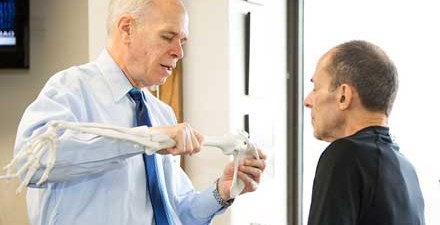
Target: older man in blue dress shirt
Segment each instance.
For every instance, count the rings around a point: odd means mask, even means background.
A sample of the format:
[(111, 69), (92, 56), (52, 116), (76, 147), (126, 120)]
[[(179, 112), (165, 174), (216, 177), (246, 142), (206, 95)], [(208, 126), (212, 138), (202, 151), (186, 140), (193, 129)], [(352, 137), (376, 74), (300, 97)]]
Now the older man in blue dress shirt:
[[(183, 5), (179, 0), (112, 0), (109, 10), (108, 27), (109, 40), (106, 48), (94, 62), (69, 68), (54, 75), (47, 83), (35, 101), (27, 108), (19, 125), (15, 149), (19, 150), (27, 140), (40, 134), (45, 131), (49, 122), (55, 120), (79, 122), (93, 122), (126, 127), (136, 126), (135, 103), (128, 94), (132, 88), (143, 90), (147, 87), (164, 83), (183, 55), (182, 45), (186, 42), (188, 31), (188, 17)], [(144, 148), (124, 141), (66, 131), (61, 134), (57, 150), (57, 161), (47, 182), (41, 187), (34, 187), (41, 174), (37, 173), (32, 179), (28, 192), (27, 201), (30, 220), (33, 225), (85, 225), (112, 224), (149, 225), (156, 224), (150, 199), (146, 185), (145, 166), (142, 155)], [(190, 181), (179, 165), (177, 155), (192, 154), (199, 152), (204, 136), (185, 123), (176, 125), (175, 116), (171, 108), (153, 96), (147, 91), (142, 91), (153, 127), (169, 134), (177, 143), (176, 147), (162, 150), (156, 154), (159, 182), (165, 192), (165, 204), (169, 211), (173, 224), (186, 224), (190, 225), (209, 224), (215, 215), (223, 212), (228, 205), (232, 180), (233, 164), (228, 164), (217, 183), (203, 192), (198, 192), (194, 190)], [(238, 176), (247, 185), (242, 193), (254, 191), (257, 187), (265, 167), (265, 155), (258, 160), (247, 160), (240, 166)], [(45, 167), (45, 157), (42, 158), (40, 167)]]

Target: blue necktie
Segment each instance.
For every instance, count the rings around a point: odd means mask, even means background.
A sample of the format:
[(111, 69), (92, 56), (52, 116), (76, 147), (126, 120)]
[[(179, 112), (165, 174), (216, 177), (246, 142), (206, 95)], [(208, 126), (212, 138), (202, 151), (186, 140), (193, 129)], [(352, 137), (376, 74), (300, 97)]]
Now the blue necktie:
[[(173, 225), (172, 220), (166, 206), (164, 198), (164, 194), (158, 178), (157, 169), (156, 159), (155, 155), (148, 155), (144, 153), (143, 156), (147, 177), (147, 181), (148, 191), (150, 197), (155, 219), (156, 225)], [(142, 92), (134, 88), (130, 90), (129, 94), (136, 104), (136, 114), (137, 126), (147, 125), (149, 127), (153, 126), (152, 125), (148, 114), (148, 110), (142, 99)]]

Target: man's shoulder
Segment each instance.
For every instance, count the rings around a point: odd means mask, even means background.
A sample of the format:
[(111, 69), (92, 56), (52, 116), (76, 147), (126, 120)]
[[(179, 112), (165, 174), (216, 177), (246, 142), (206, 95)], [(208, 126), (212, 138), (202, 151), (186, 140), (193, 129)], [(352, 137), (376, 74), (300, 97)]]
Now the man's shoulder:
[(343, 137), (345, 138), (341, 138), (334, 141), (328, 146), (326, 150), (331, 150), (332, 152), (343, 153), (348, 153), (355, 154), (359, 152), (359, 150), (364, 149), (367, 144), (368, 146), (368, 141), (363, 140), (359, 140), (355, 138), (349, 137)]
[(52, 81), (64, 82), (77, 80), (84, 79), (95, 76), (99, 74), (99, 70), (95, 63), (92, 62), (84, 64), (71, 66), (62, 70), (61, 70), (53, 75), (50, 79)]
[(84, 64), (70, 67), (60, 71), (51, 76), (47, 82), (47, 85), (55, 86), (72, 87), (83, 85), (88, 83), (92, 80), (100, 77), (100, 72), (98, 68), (95, 63), (91, 62)]
[(377, 150), (373, 140), (351, 136), (350, 137), (346, 137), (336, 140), (330, 144), (322, 154), (322, 158), (328, 158), (332, 160), (344, 162), (346, 163), (351, 161), (354, 162), (365, 161), (369, 159), (377, 157)]
[(331, 173), (338, 174), (341, 176), (349, 176), (367, 171), (373, 177), (377, 170), (379, 154), (375, 150), (370, 148), (367, 143), (361, 142), (352, 138), (341, 138), (331, 143), (320, 156), (317, 168), (317, 176), (327, 176)]
[(360, 131), (350, 136), (349, 136), (338, 139), (332, 142), (329, 146), (329, 148), (336, 149), (340, 149), (340, 151), (351, 151), (354, 153), (359, 153), (357, 154), (373, 151), (378, 148), (377, 147), (376, 142), (377, 138), (377, 134), (373, 132)]

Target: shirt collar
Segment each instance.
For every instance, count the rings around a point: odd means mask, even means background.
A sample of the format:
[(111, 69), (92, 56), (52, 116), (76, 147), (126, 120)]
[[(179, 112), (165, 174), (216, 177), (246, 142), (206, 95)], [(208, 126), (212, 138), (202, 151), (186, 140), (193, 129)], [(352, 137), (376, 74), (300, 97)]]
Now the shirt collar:
[(133, 87), (123, 72), (116, 63), (105, 48), (98, 57), (96, 61), (97, 65), (109, 87), (113, 98), (115, 102), (121, 100), (130, 90)]
[(382, 126), (376, 125), (377, 126), (372, 126), (366, 127), (362, 129), (359, 131), (357, 132), (363, 132), (361, 131), (369, 132), (373, 132), (377, 134), (388, 135), (389, 135), (389, 127)]

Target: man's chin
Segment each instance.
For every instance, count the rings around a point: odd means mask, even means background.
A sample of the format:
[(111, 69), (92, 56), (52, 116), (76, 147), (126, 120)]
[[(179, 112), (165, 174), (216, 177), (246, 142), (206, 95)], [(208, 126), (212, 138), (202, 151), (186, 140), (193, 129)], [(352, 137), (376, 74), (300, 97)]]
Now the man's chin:
[(161, 78), (160, 80), (154, 80), (150, 82), (148, 86), (150, 87), (163, 85), (166, 81), (167, 79), (167, 77), (163, 77), (165, 78)]
[(314, 136), (317, 140), (321, 140), (322, 142), (323, 138), (321, 136), (315, 133), (314, 132)]
[(167, 77), (164, 78), (159, 81), (158, 85), (162, 85), (167, 81)]
[(327, 140), (323, 134), (315, 130), (314, 133), (314, 137), (318, 140), (323, 141), (327, 141)]

